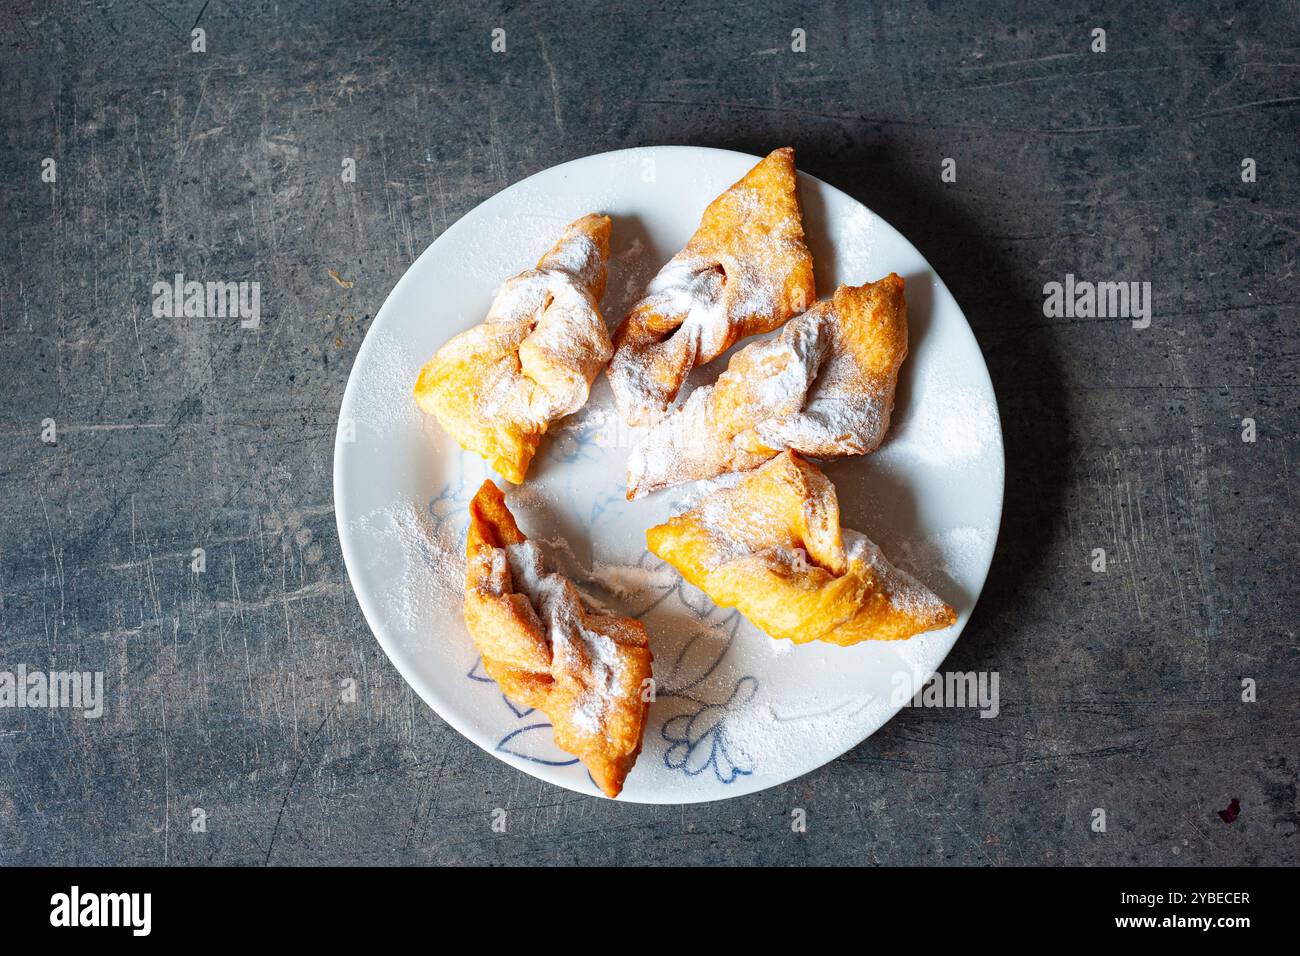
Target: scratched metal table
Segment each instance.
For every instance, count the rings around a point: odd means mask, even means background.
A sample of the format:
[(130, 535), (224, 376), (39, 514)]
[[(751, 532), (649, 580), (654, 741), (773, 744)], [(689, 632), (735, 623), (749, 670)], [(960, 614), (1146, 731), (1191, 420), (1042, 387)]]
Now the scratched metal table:
[[(1089, 16), (1012, 2), (939, 11), (917, 4), (825, 4), (804, 15), (769, 4), (477, 5), (175, 2), (5, 5), (0, 293), (0, 673), (103, 672), (102, 717), (67, 708), (0, 707), (0, 863), (524, 863), (1238, 864), (1300, 862), (1296, 520), (1300, 38), (1295, 10), (1261, 4), (1117, 4)], [(386, 294), (421, 249), (475, 204), (530, 173), (594, 151), (664, 142), (764, 151), (790, 142), (803, 168), (863, 200), (917, 243), (958, 297), (984, 349), (998, 393), (1008, 460), (1006, 510), (993, 570), (977, 612), (944, 670), (998, 672), (1001, 714), (986, 721), (973, 709), (909, 709), (842, 759), (790, 784), (739, 800), (681, 808), (618, 805), (549, 787), (508, 767), (462, 739), (410, 692), (371, 638), (341, 564), (332, 508), (331, 465), (336, 412), (354, 355)], [(1045, 284), (1075, 281), (1151, 283), (1151, 318), (1045, 314)], [(257, 318), (166, 315), (154, 287), (187, 279), (258, 283)], [(492, 830), (493, 809), (508, 810), (506, 833)]]

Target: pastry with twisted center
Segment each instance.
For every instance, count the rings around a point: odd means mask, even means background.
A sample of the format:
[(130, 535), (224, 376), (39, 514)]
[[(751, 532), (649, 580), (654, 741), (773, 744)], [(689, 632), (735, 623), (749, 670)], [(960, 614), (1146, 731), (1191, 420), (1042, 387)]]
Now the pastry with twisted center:
[(643, 299), (634, 306), (614, 334), (615, 353), (608, 371), (619, 413), (629, 425), (649, 424), (663, 417), (691, 369), (719, 356), (741, 338), (773, 330), (815, 301), (812, 259), (804, 241), (793, 149), (786, 146), (771, 153), (707, 207), (697, 232), (651, 282)]
[(648, 549), (670, 564), (721, 607), (734, 607), (771, 637), (801, 643), (815, 640), (845, 646), (868, 640), (898, 640), (956, 623), (955, 611), (907, 573), (892, 566), (873, 543), (860, 533), (841, 528), (834, 485), (813, 465), (789, 450), (742, 477), (735, 486), (708, 496), (698, 506), (647, 531)]
[(638, 621), (590, 610), (570, 580), (544, 570), (540, 551), (520, 530), (495, 483), (486, 480), (472, 500), (466, 548), (467, 563), (464, 617), (487, 671), (509, 699), (545, 713), (552, 723), (556, 745), (580, 759), (604, 794), (616, 798), (640, 751), (649, 706), (646, 691), (652, 676), (652, 658), (644, 628)]
[(500, 474), (514, 484), (522, 483), (540, 440), (551, 423), (580, 409), (588, 399), (590, 384), (612, 355), (612, 345), (598, 305), (605, 287), (611, 223), (609, 217), (590, 214), (570, 224), (553, 248), (532, 268), (504, 281), (483, 323), (449, 340), (421, 370), (413, 393), (419, 406), (436, 419), (464, 448), (482, 456)]
[(749, 345), (734, 355), (715, 384), (696, 389), (679, 409), (649, 430), (634, 447), (628, 459), (628, 498), (637, 498), (666, 486), (754, 468), (788, 448), (814, 458), (831, 459), (869, 453), (879, 446), (889, 426), (900, 367), (907, 354), (907, 316), (902, 277), (894, 273), (876, 282), (855, 287), (839, 286), (833, 297), (788, 322), (776, 337)]

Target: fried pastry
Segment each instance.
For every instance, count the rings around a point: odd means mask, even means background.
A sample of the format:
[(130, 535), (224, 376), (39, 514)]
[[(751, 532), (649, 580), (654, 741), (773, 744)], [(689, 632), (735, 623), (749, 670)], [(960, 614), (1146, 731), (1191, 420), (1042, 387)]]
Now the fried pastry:
[(812, 259), (804, 241), (793, 149), (787, 146), (771, 153), (706, 208), (699, 228), (684, 248), (665, 265), (614, 333), (615, 354), (607, 371), (620, 415), (629, 425), (649, 424), (663, 417), (691, 369), (718, 357), (742, 337), (773, 330), (815, 301)]
[(845, 646), (868, 640), (898, 640), (956, 623), (955, 611), (904, 571), (894, 568), (864, 535), (841, 527), (834, 485), (813, 465), (788, 450), (740, 479), (734, 486), (710, 495), (694, 508), (646, 532), (649, 548), (722, 607), (734, 607), (771, 637), (801, 643), (815, 640)]
[(640, 751), (649, 705), (643, 692), (652, 675), (652, 658), (644, 628), (638, 621), (592, 610), (568, 578), (544, 571), (540, 549), (521, 532), (495, 483), (486, 480), (470, 504), (464, 613), (466, 624), (482, 656), (484, 668), (510, 700), (543, 711), (551, 720), (557, 747), (580, 758), (603, 793), (616, 798)]
[(591, 214), (574, 221), (535, 267), (504, 281), (483, 323), (449, 340), (421, 370), (414, 391), (416, 401), (466, 449), (482, 456), (500, 474), (514, 484), (522, 483), (540, 440), (551, 423), (582, 408), (588, 397), (590, 384), (612, 355), (612, 345), (598, 305), (605, 287), (611, 223), (609, 217)]
[(839, 286), (833, 297), (788, 322), (776, 337), (751, 344), (735, 354), (715, 384), (696, 389), (680, 408), (651, 428), (635, 445), (628, 459), (628, 499), (671, 485), (754, 468), (787, 448), (815, 458), (831, 459), (869, 453), (879, 446), (889, 426), (899, 369), (907, 354), (907, 318), (902, 277), (892, 274), (876, 282), (855, 287)]

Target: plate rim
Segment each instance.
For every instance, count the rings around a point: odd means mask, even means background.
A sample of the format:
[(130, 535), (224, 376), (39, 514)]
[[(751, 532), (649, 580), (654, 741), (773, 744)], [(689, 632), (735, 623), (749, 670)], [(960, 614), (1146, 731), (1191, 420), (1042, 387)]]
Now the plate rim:
[[(336, 530), (349, 585), (374, 639), (410, 689), (445, 723), (494, 758), (541, 781), (589, 797), (635, 805), (683, 805), (715, 802), (752, 796), (819, 770), (863, 743), (896, 717), (904, 705), (895, 706), (875, 728), (819, 764), (764, 782), (762, 786), (701, 795), (683, 795), (674, 790), (663, 791), (665, 800), (650, 796), (608, 798), (597, 790), (582, 789), (548, 773), (551, 769), (497, 749), (493, 740), (479, 733), (431, 688), (427, 691), (414, 678), (397, 641), (386, 638), (376, 621), (381, 620), (374, 599), (355, 585), (353, 568), (363, 561), (343, 513), (343, 460), (348, 443), (343, 438), (344, 411), (356, 398), (357, 383), (356, 370), (378, 339), (375, 334), (392, 302), (426, 257), (432, 257), (441, 244), (452, 239), (483, 206), (543, 175), (556, 173), (570, 166), (622, 153), (639, 154), (652, 152), (705, 153), (737, 157), (754, 164), (764, 158), (737, 150), (676, 144), (619, 148), (584, 155), (537, 171), (506, 186), (480, 201), (434, 238), (408, 266), (385, 297), (353, 359), (338, 410), (331, 473)], [(996, 553), (1002, 525), (1006, 486), (1006, 450), (996, 392), (984, 353), (963, 309), (929, 260), (906, 235), (860, 200), (814, 175), (797, 169), (798, 176), (846, 199), (895, 232), (925, 263), (934, 279), (955, 305), (980, 360), (992, 399), (991, 408), (1000, 458), (1000, 477), (996, 507), (996, 523), (991, 536), (989, 554), (972, 595), (970, 612), (932, 672), (936, 673), (957, 644), (978, 607)]]

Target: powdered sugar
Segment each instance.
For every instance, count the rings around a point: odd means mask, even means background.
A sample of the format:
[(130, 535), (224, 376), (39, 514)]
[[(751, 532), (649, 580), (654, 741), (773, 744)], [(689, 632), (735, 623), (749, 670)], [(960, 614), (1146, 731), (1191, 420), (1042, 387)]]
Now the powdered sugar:
[[(891, 457), (916, 460), (928, 466), (951, 467), (955, 464), (964, 466), (986, 456), (990, 448), (1000, 444), (1000, 431), (996, 406), (986, 389), (970, 382), (968, 369), (954, 365), (942, 357), (931, 353), (917, 356), (911, 370), (911, 399), (896, 423), (892, 439), (884, 449)], [(988, 464), (1000, 466), (1000, 456), (988, 456)]]
[(519, 427), (530, 424), (542, 430), (552, 421), (579, 410), (587, 400), (590, 383), (613, 351), (589, 289), (578, 284), (572, 273), (559, 269), (538, 269), (523, 273), (504, 282), (483, 324), (450, 341), (437, 358), (448, 363), (470, 363), (480, 374), (474, 399), (483, 422)]
[(772, 446), (764, 440), (763, 427), (778, 428), (805, 405), (810, 387), (832, 349), (833, 328), (821, 312), (813, 312), (792, 320), (778, 337), (745, 347), (716, 384), (697, 388), (677, 411), (648, 429), (633, 448), (627, 461), (629, 497), (639, 498), (652, 491), (695, 478), (708, 478), (723, 472), (754, 468), (772, 455)]
[(907, 572), (889, 562), (878, 547), (861, 533), (850, 529), (843, 529), (842, 534), (847, 560), (851, 563), (860, 560), (870, 567), (874, 573), (879, 586), (888, 594), (892, 606), (915, 618), (926, 619), (944, 613), (945, 603), (936, 595)]
[(430, 621), (459, 617), (463, 598), (465, 568), (463, 536), (448, 522), (438, 522), (425, 510), (406, 504), (373, 511), (354, 520), (354, 530), (368, 540), (368, 550), (393, 567), (383, 605), (385, 613), (393, 616), (392, 625), (408, 636), (423, 638)]
[(694, 390), (680, 409), (648, 430), (628, 456), (629, 497), (637, 498), (663, 487), (724, 472), (755, 468), (785, 447), (812, 457), (833, 458), (869, 452), (881, 444), (893, 405), (897, 363), (880, 370), (866, 367), (845, 333), (844, 322), (871, 322), (874, 316), (842, 315), (833, 301), (826, 301), (790, 321), (775, 338), (751, 344), (738, 352), (715, 384)]
[[(769, 517), (755, 514), (733, 498), (724, 495), (707, 497), (694, 510), (693, 517), (710, 535), (714, 549), (710, 556), (709, 565), (716, 568), (746, 557), (761, 557), (765, 563), (795, 574), (816, 564), (824, 567), (829, 561), (829, 555), (810, 556), (805, 548), (774, 533)], [(861, 532), (846, 528), (837, 530), (843, 549), (843, 559), (849, 566), (860, 561), (870, 568), (895, 607), (913, 616), (922, 618), (943, 610), (944, 602), (909, 573), (891, 564), (884, 556), (880, 548)]]
[[(786, 284), (789, 264), (807, 254), (800, 231), (796, 238), (789, 229), (767, 228), (768, 208), (758, 190), (743, 187), (733, 193), (734, 213), (740, 223), (755, 226), (745, 229), (744, 245), (730, 249), (720, 259), (727, 278), (728, 313), (747, 322), (757, 317), (765, 320), (792, 311), (801, 311), (809, 302), (786, 303)], [(710, 360), (734, 342), (734, 338), (703, 360)]]
[(792, 548), (774, 534), (771, 517), (749, 507), (738, 492), (705, 497), (690, 514), (709, 535), (713, 549), (709, 556), (709, 567), (717, 568), (738, 559), (762, 553), (765, 558), (791, 567), (807, 560), (802, 548)]
[[(811, 258), (804, 243), (799, 207), (792, 199), (794, 192), (792, 152), (776, 152), (710, 204), (690, 242), (665, 265), (649, 285), (646, 296), (632, 308), (620, 328), (620, 344), (608, 372), (620, 413), (629, 424), (645, 424), (660, 420), (692, 369), (721, 355), (742, 336), (770, 330), (806, 306), (812, 296), (811, 269)], [(789, 196), (782, 187), (768, 183), (763, 189), (750, 177), (769, 164), (789, 162)]]
[(664, 563), (656, 567), (598, 562), (593, 565), (587, 580), (609, 592), (626, 605), (633, 609), (633, 613), (659, 598), (666, 591), (676, 587), (681, 580), (675, 570)]
[(354, 404), (356, 423), (380, 433), (385, 433), (418, 420), (419, 412), (412, 398), (411, 389), (417, 375), (421, 360), (394, 338), (378, 329), (372, 329), (367, 337), (368, 361), (374, 364), (374, 372), (357, 380), (357, 394)]
[(855, 206), (842, 221), (836, 234), (835, 251), (837, 259), (842, 263), (841, 273), (848, 276), (866, 275), (869, 271), (877, 236), (877, 219), (865, 206)]
[(645, 298), (636, 307), (664, 317), (680, 317), (677, 334), (697, 343), (708, 337), (715, 337), (720, 333), (712, 331), (724, 323), (726, 317), (723, 296), (726, 280), (717, 264), (696, 256), (679, 253), (664, 266), (648, 285)]
[(515, 481), (521, 480), (531, 458), (532, 446), (519, 437), (508, 447), (498, 436), (540, 435), (555, 420), (580, 409), (588, 397), (591, 382), (610, 357), (613, 349), (596, 301), (605, 282), (605, 252), (591, 236), (608, 233), (609, 221), (589, 215), (571, 225), (553, 248), (542, 257), (536, 269), (526, 270), (504, 281), (483, 323), (455, 336), (440, 349), (422, 375), (417, 393), (423, 408), (433, 414), (464, 446), (493, 460), (499, 457), (514, 471), (505, 473)]
[[(382, 603), (392, 625), (422, 642), (427, 641), (431, 623), (459, 619), (463, 604), (465, 583), (464, 524), (455, 520), (438, 520), (425, 509), (401, 505), (369, 513), (354, 522), (355, 530), (369, 539), (371, 551), (399, 564)], [(586, 731), (594, 733), (605, 723), (611, 701), (627, 693), (622, 680), (624, 665), (615, 640), (601, 631), (604, 616), (613, 612), (589, 594), (578, 591), (560, 574), (546, 570), (549, 563), (538, 544), (532, 540), (493, 551), (493, 580), (506, 580), (501, 572), (508, 568), (512, 589), (528, 597), (559, 660), (582, 669), (588, 691), (578, 702), (573, 720)], [(621, 583), (620, 596), (633, 601), (645, 591), (662, 585), (672, 570), (600, 565), (584, 576), (615, 591), (614, 584)], [(573, 556), (567, 541), (556, 538), (545, 543), (554, 554)], [(463, 646), (472, 647), (467, 634)], [(447, 650), (446, 641), (434, 645)]]
[[(984, 529), (968, 526), (955, 526), (926, 536), (918, 540), (906, 540), (899, 543), (895, 557), (899, 566), (938, 582), (960, 580), (962, 569), (977, 565), (992, 546), (992, 535)], [(953, 594), (949, 599), (954, 603), (960, 603), (961, 594)]]
[(999, 439), (1000, 431), (995, 409), (982, 393), (968, 388), (955, 388), (945, 394), (933, 393), (931, 400), (911, 414), (901, 423), (897, 440), (891, 444), (891, 451), (898, 455), (912, 455), (931, 466), (968, 461), (982, 456), (989, 445)]
[(575, 724), (588, 733), (599, 733), (607, 721), (613, 700), (626, 694), (623, 679), (625, 663), (613, 638), (599, 631), (599, 619), (591, 619), (581, 604), (581, 596), (563, 576), (545, 570), (541, 551), (533, 541), (526, 541), (505, 548), (503, 552), (510, 569), (514, 589), (528, 598), (549, 639), (558, 668), (572, 667), (582, 672), (583, 689), (572, 716)]
[(588, 235), (576, 232), (568, 235), (546, 254), (544, 261), (539, 266), (539, 270), (550, 272), (561, 272), (573, 277), (581, 287), (593, 289), (604, 286), (605, 261), (600, 249)]

